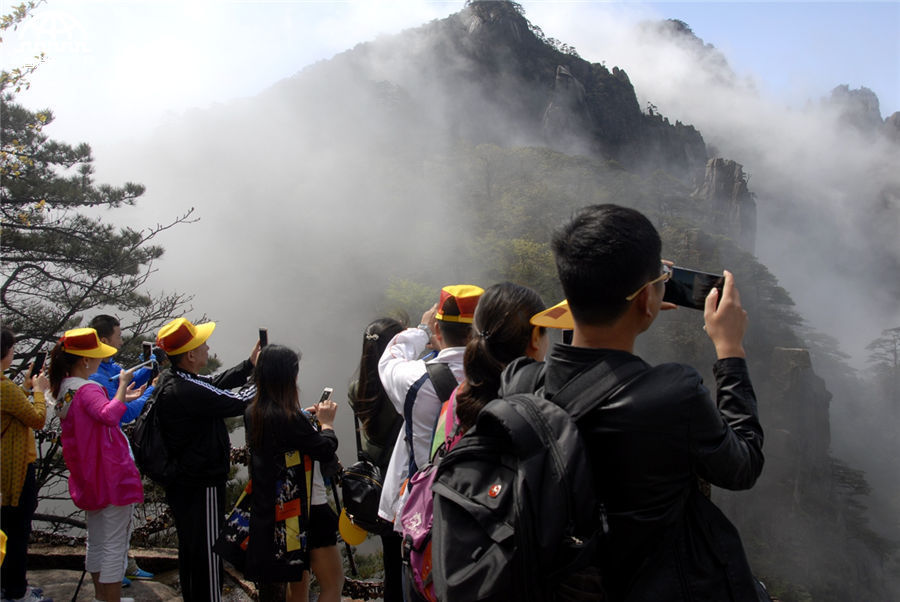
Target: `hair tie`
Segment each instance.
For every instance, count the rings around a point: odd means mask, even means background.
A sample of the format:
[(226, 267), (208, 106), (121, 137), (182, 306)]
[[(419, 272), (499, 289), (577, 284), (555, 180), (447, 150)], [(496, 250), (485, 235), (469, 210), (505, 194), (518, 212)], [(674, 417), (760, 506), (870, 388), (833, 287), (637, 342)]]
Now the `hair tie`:
[(376, 341), (379, 339), (379, 335), (377, 333), (375, 334), (370, 334), (366, 333), (365, 336), (366, 340), (371, 341)]
[(479, 332), (478, 331), (478, 336), (486, 340), (490, 337), (492, 333), (488, 330), (483, 330)]

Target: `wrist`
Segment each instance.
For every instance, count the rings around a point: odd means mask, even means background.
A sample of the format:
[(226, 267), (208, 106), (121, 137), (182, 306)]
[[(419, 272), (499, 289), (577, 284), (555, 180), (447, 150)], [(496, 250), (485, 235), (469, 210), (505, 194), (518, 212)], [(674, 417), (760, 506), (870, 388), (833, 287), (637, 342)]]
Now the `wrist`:
[(740, 345), (723, 345), (721, 346), (716, 346), (717, 359), (723, 359), (735, 357), (742, 358), (746, 357), (744, 348)]
[(433, 336), (433, 332), (432, 330), (427, 323), (424, 322), (419, 324), (416, 328), (425, 332), (430, 341)]

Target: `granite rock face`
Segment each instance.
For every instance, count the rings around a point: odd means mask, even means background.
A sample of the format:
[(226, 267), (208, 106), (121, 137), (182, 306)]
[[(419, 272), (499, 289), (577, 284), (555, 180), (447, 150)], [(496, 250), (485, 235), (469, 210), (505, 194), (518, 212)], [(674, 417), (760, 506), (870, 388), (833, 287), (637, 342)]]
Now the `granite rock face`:
[(757, 219), (755, 200), (747, 185), (747, 179), (740, 164), (734, 161), (714, 157), (707, 162), (703, 181), (693, 193), (693, 197), (706, 204), (710, 213), (710, 221), (718, 229), (716, 233), (725, 235), (737, 242), (740, 247), (749, 252), (753, 253), (755, 249)]

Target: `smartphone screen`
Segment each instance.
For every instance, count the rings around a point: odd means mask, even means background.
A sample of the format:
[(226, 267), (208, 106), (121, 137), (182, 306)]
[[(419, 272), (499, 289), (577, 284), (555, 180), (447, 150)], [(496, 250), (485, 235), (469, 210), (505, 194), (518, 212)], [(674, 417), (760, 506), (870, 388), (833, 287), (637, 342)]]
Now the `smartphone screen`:
[(34, 361), (31, 373), (34, 376), (39, 374), (44, 365), (46, 358), (46, 352), (38, 352)]
[(267, 332), (267, 328), (259, 328), (259, 336), (260, 348), (265, 347), (268, 343)]
[(333, 388), (329, 387), (325, 387), (319, 400), (318, 403), (321, 403), (327, 399), (331, 398), (331, 397), (333, 393)]
[(142, 354), (141, 361), (147, 361), (153, 359), (152, 348), (153, 346), (151, 342), (142, 342)]
[(673, 303), (680, 306), (703, 310), (705, 306), (705, 299), (711, 289), (715, 287), (719, 289), (720, 295), (724, 284), (724, 276), (673, 266), (672, 271), (672, 276), (666, 283), (663, 301)]

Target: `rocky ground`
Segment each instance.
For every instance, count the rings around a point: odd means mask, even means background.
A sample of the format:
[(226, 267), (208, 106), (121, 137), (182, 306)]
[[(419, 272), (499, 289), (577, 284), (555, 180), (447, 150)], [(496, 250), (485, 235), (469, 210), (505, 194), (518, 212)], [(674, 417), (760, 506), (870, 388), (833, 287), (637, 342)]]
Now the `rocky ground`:
[[(78, 585), (82, 574), (80, 570), (62, 569), (29, 570), (29, 583), (44, 588), (44, 596), (52, 598), (56, 602), (67, 602), (74, 599), (80, 602), (92, 602), (94, 593), (90, 575), (86, 575), (79, 590)], [(140, 602), (161, 602), (182, 600), (177, 588), (177, 569), (156, 574), (154, 579), (149, 581), (133, 581), (131, 586), (123, 589), (122, 593), (123, 597), (130, 597)], [(233, 578), (227, 575), (223, 598), (224, 602), (244, 602), (254, 600)], [(78, 594), (73, 599), (77, 588)]]
[[(79, 589), (84, 560), (84, 549), (78, 546), (48, 546), (32, 544), (29, 548), (29, 566), (28, 577), (30, 585), (42, 587), (44, 596), (51, 598), (56, 602), (92, 602), (94, 592), (90, 575), (85, 575)], [(147, 550), (132, 548), (140, 567), (155, 574), (154, 580), (133, 580), (131, 586), (122, 589), (123, 597), (134, 598), (136, 602), (162, 602), (182, 600), (178, 588), (177, 549), (159, 549)], [(223, 591), (223, 602), (247, 602), (256, 600), (256, 592), (253, 584), (243, 579), (241, 574), (226, 566)], [(367, 592), (374, 584), (367, 582), (356, 582), (349, 579), (345, 586), (345, 601), (352, 602), (358, 599), (378, 599)], [(316, 602), (317, 596), (311, 591), (310, 602)], [(359, 598), (346, 597), (348, 593)]]

